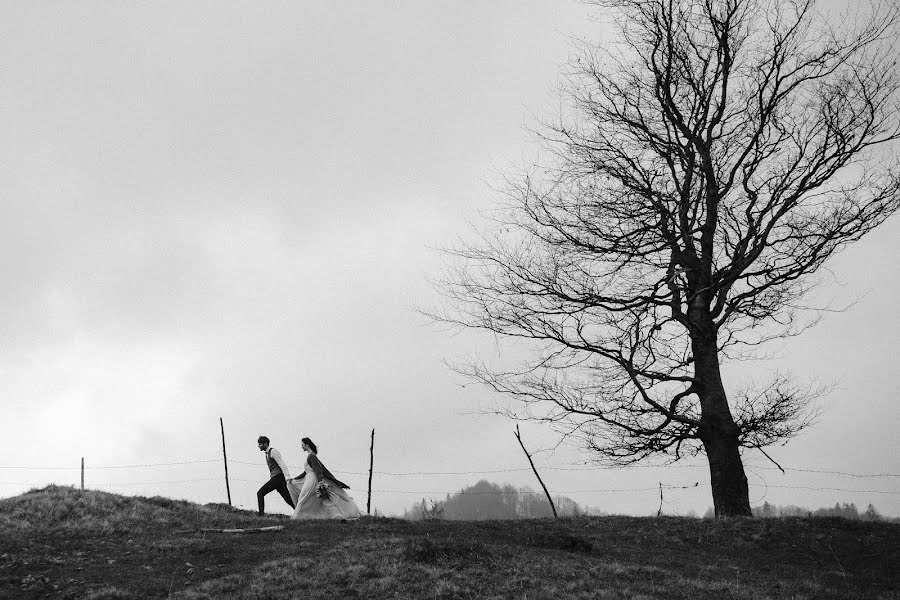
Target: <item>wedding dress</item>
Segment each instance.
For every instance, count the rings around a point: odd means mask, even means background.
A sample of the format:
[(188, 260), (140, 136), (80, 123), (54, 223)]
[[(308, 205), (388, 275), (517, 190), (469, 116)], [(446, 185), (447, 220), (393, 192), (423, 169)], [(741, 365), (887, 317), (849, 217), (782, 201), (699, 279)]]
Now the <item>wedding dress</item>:
[(288, 489), (295, 504), (295, 509), (291, 519), (355, 519), (360, 517), (360, 512), (355, 502), (338, 482), (323, 476), (323, 480), (329, 485), (329, 497), (324, 499), (318, 496), (317, 490), (320, 480), (311, 466), (309, 458), (305, 464), (305, 476), (301, 479), (292, 479), (287, 481)]

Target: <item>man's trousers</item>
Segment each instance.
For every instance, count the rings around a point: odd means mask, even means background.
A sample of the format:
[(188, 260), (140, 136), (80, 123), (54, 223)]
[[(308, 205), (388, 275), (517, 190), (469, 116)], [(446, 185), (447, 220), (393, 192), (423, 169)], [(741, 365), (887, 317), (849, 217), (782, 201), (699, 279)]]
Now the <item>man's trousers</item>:
[(257, 494), (258, 504), (258, 512), (260, 515), (264, 514), (264, 497), (269, 493), (276, 490), (293, 510), (295, 506), (287, 487), (285, 476), (280, 473), (274, 476), (258, 490)]

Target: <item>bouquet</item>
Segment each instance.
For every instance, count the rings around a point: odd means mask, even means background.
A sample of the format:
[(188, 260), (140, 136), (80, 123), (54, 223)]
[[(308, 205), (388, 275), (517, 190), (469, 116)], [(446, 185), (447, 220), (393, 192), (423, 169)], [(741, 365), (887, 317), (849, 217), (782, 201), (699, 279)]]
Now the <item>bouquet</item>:
[(316, 496), (322, 500), (330, 498), (331, 494), (331, 490), (329, 485), (324, 481), (320, 481), (317, 486), (316, 491)]

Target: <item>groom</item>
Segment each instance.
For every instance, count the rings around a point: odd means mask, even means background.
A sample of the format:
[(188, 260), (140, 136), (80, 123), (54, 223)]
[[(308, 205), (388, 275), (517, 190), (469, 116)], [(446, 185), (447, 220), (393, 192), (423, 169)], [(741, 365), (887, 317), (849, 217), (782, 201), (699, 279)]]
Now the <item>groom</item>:
[(280, 453), (275, 449), (270, 447), (270, 440), (265, 436), (258, 437), (258, 446), (261, 451), (265, 452), (267, 464), (270, 474), (270, 480), (260, 488), (257, 493), (258, 505), (258, 515), (264, 515), (264, 496), (273, 491), (277, 491), (292, 509), (296, 506), (292, 500), (286, 484), (286, 480), (289, 476), (288, 469), (282, 458)]

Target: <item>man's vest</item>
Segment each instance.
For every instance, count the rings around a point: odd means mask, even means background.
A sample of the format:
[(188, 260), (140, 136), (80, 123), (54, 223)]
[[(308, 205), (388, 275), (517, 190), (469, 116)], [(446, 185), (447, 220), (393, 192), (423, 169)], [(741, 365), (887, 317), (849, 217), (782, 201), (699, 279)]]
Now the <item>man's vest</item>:
[(271, 458), (270, 454), (272, 449), (270, 449), (265, 452), (267, 464), (269, 468), (270, 472), (270, 477), (274, 477), (283, 473), (277, 462)]

